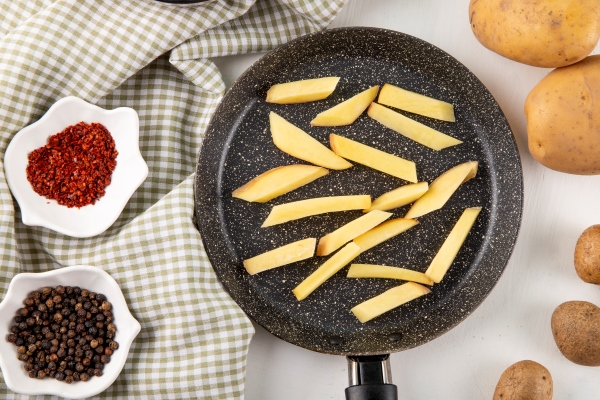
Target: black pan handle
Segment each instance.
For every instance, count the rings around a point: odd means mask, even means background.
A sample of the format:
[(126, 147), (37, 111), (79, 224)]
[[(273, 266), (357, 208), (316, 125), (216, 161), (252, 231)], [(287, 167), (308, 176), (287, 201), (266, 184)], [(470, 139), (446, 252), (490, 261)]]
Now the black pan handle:
[(366, 356), (348, 356), (348, 373), (350, 386), (345, 390), (346, 400), (398, 400), (397, 387), (391, 383), (391, 372), (389, 358), (389, 354)]

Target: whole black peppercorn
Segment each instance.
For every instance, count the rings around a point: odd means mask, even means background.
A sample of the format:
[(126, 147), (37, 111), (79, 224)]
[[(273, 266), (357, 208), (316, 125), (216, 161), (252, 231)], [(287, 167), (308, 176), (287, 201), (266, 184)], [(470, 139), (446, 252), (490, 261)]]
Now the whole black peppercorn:
[(104, 367), (118, 347), (118, 343), (113, 340), (116, 328), (113, 322), (112, 306), (103, 294), (91, 292), (82, 288), (57, 286), (55, 289), (48, 287), (30, 293), (23, 303), (25, 307), (20, 308), (13, 319), (14, 323), (10, 328), (10, 332), (6, 339), (17, 346), (20, 360), (24, 362), (24, 369), (32, 377), (41, 379), (47, 377), (68, 382), (89, 380), (93, 376), (101, 376)]

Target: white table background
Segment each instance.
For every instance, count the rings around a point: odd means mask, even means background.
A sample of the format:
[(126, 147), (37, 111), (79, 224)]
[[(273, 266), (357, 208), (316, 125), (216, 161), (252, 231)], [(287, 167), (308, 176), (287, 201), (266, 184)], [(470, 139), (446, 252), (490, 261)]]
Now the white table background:
[[(580, 281), (573, 268), (573, 253), (576, 240), (584, 229), (600, 222), (600, 176), (574, 176), (551, 171), (534, 161), (527, 149), (526, 123), (523, 111), (524, 100), (533, 86), (550, 71), (513, 62), (487, 50), (475, 38), (469, 25), (468, 0), (350, 0), (330, 27), (371, 26), (396, 30), (424, 39), (452, 55), (469, 68), (491, 92), (502, 108), (514, 132), (523, 164), (525, 189), (524, 213), (520, 233), (511, 260), (495, 288), (479, 308), (454, 329), (427, 344), (391, 356), (393, 383), (398, 386), (400, 400), (437, 399), (451, 400), (491, 399), (497, 382), (503, 370), (515, 362), (526, 359), (537, 361), (550, 370), (554, 381), (554, 399), (594, 400), (600, 398), (600, 368), (578, 366), (565, 359), (555, 346), (550, 327), (551, 312), (564, 301), (585, 300), (600, 305), (600, 287)], [(270, 400), (345, 399), (344, 390), (347, 386), (347, 363), (344, 357), (315, 353), (284, 342), (256, 325), (256, 333), (250, 346), (247, 368), (246, 400)], [(215, 59), (228, 86), (248, 67), (262, 55), (257, 54)]]

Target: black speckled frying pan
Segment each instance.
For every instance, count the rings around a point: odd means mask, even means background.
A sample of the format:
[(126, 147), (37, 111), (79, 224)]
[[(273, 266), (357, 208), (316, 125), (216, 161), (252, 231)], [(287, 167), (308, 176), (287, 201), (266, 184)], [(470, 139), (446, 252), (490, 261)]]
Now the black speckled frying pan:
[[(208, 256), (220, 280), (233, 298), (251, 318), (270, 332), (286, 341), (314, 351), (340, 355), (377, 355), (409, 349), (436, 338), (460, 322), (478, 306), (492, 289), (509, 260), (520, 226), (523, 198), (522, 171), (517, 148), (508, 123), (491, 94), (470, 71), (447, 53), (424, 41), (398, 32), (372, 28), (341, 28), (305, 36), (284, 45), (260, 59), (239, 78), (227, 93), (209, 125), (199, 157), (196, 182), (196, 217)], [(314, 197), (338, 195), (369, 194), (374, 198), (407, 182), (356, 164), (348, 170), (337, 171), (267, 203), (250, 203), (231, 197), (231, 192), (259, 174), (277, 166), (305, 163), (282, 152), (271, 142), (268, 114), (273, 110), (328, 146), (328, 134), (336, 133), (416, 162), (419, 181), (429, 182), (451, 167), (468, 160), (478, 160), (479, 166), (477, 176), (460, 187), (444, 208), (419, 218), (419, 225), (360, 255), (354, 262), (390, 265), (425, 271), (464, 208), (478, 206), (484, 208), (445, 278), (432, 287), (432, 292), (364, 324), (360, 323), (350, 311), (351, 307), (401, 283), (385, 279), (346, 279), (347, 266), (335, 275), (303, 301), (297, 301), (291, 290), (328, 258), (317, 257), (250, 276), (241, 264), (243, 260), (288, 243), (308, 237), (319, 238), (363, 214), (359, 211), (324, 214), (266, 228), (260, 227), (273, 205)], [(311, 127), (309, 122), (318, 113), (371, 86), (389, 83), (453, 103), (457, 122), (451, 123), (405, 113), (416, 120), (462, 140), (463, 144), (439, 151), (431, 150), (384, 127), (364, 114), (353, 125), (342, 127)], [(342, 77), (334, 93), (325, 100), (305, 104), (279, 105), (264, 102), (266, 91), (275, 83), (327, 76)], [(394, 218), (403, 216), (409, 207), (394, 210)]]

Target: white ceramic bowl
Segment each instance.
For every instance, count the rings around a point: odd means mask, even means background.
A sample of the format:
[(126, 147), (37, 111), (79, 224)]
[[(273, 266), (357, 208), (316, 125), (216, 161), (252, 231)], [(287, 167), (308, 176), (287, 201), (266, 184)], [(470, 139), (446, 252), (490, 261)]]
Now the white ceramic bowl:
[[(82, 238), (98, 235), (110, 227), (118, 217), (134, 192), (141, 185), (148, 175), (148, 168), (139, 150), (139, 119), (135, 110), (123, 107), (112, 110), (105, 110), (76, 97), (70, 96), (56, 102), (41, 119), (18, 132), (9, 144), (4, 157), (4, 170), (9, 187), (20, 206), (24, 225), (42, 226), (70, 236)], [(98, 122), (105, 126), (113, 137), (118, 154), (110, 185), (106, 186), (106, 194), (94, 204), (79, 208), (68, 208), (35, 193), (26, 176), (26, 169), (30, 152), (47, 144), (48, 137), (62, 131), (67, 127), (82, 121), (87, 123)]]
[[(121, 372), (126, 361), (131, 344), (141, 329), (139, 322), (132, 316), (128, 308), (124, 297), (116, 281), (108, 274), (99, 268), (88, 266), (72, 266), (41, 273), (22, 273), (17, 275), (11, 280), (6, 297), (0, 304), (0, 367), (3, 373), (4, 379), (9, 389), (15, 392), (28, 395), (39, 395), (44, 394), (62, 396), (67, 398), (78, 399), (93, 396), (103, 391), (113, 383)], [(104, 294), (113, 305), (112, 310), (115, 324), (117, 329), (114, 340), (119, 343), (119, 347), (113, 354), (109, 363), (105, 365), (102, 377), (93, 377), (87, 382), (80, 381), (69, 384), (49, 377), (41, 380), (30, 378), (24, 368), (24, 363), (17, 359), (16, 346), (6, 340), (17, 309), (23, 307), (23, 302), (30, 292), (46, 286), (54, 287), (58, 285), (69, 286), (78, 286), (95, 292)]]

